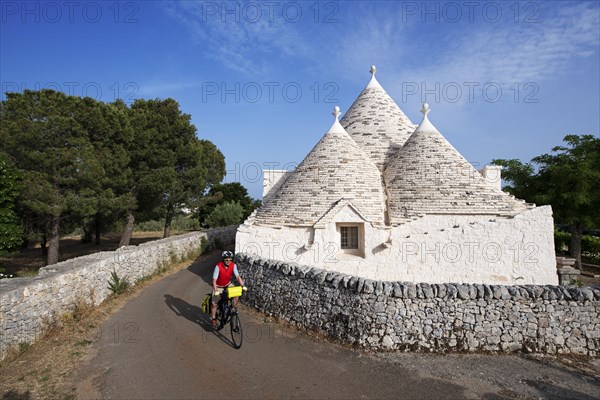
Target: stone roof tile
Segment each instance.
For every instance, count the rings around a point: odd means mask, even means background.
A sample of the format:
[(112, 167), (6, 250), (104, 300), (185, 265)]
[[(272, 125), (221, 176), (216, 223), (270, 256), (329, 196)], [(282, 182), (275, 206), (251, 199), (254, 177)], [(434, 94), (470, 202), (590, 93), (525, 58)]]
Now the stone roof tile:
[(375, 66), (371, 66), (372, 77), (370, 81), (354, 102), (342, 119), (341, 124), (360, 147), (368, 154), (379, 169), (383, 171), (388, 162), (408, 138), (414, 130), (415, 126), (382, 87), (375, 77)]
[(384, 180), (388, 190), (390, 223), (401, 224), (426, 214), (485, 215), (494, 215), (513, 216), (532, 206), (500, 190), (484, 178), (442, 135), (427, 118), (428, 105), (424, 104), (422, 112), (424, 113), (423, 121), (390, 162), (384, 173)]
[(350, 199), (354, 205), (368, 221), (377, 224), (384, 224), (384, 196), (381, 173), (375, 165), (343, 128), (338, 120), (340, 108), (336, 107), (336, 120), (329, 130), (274, 194), (270, 196), (253, 217), (253, 224), (282, 226), (280, 225), (312, 226), (342, 199)]

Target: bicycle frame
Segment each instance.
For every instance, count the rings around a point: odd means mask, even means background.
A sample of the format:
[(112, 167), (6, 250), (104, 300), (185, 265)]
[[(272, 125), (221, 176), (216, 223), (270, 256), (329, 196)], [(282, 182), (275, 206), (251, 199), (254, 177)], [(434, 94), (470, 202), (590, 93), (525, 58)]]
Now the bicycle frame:
[(220, 314), (221, 318), (219, 329), (221, 329), (230, 321), (231, 315), (231, 310), (234, 306), (233, 299), (229, 299), (221, 295), (221, 299), (219, 301), (217, 305), (217, 313)]
[(216, 317), (219, 322), (217, 329), (219, 331), (229, 324), (230, 326), (233, 347), (237, 349), (241, 347), (243, 339), (243, 330), (237, 310), (233, 312), (231, 311), (234, 307), (234, 298), (229, 298), (227, 290), (226, 288), (221, 295), (221, 297), (217, 305), (217, 312)]

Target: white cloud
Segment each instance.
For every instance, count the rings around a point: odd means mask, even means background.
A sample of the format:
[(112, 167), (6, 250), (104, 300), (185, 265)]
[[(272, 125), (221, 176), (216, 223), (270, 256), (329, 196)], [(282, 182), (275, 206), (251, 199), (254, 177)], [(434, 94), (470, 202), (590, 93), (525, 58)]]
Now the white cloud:
[[(168, 2), (164, 8), (168, 15), (185, 25), (200, 47), (203, 53), (219, 61), (225, 68), (251, 75), (270, 73), (274, 68), (281, 68), (281, 61), (292, 61), (295, 66), (314, 74), (335, 70), (339, 77), (355, 79), (359, 76), (365, 76), (370, 64), (377, 64), (389, 92), (401, 93), (402, 82), (459, 82), (495, 82), (505, 87), (514, 83), (539, 82), (571, 70), (582, 59), (598, 53), (599, 43), (599, 6), (593, 2), (543, 2), (526, 4), (536, 4), (534, 23), (523, 23), (523, 18), (532, 14), (522, 13), (518, 24), (513, 21), (513, 15), (509, 9), (514, 3), (502, 3), (505, 19), (495, 24), (480, 18), (472, 22), (464, 20), (457, 24), (424, 22), (405, 19), (396, 3), (352, 2), (339, 2), (339, 11), (335, 16), (339, 22), (331, 24), (292, 23), (281, 17), (281, 10), (276, 11), (273, 19), (266, 13), (256, 22), (244, 21), (244, 12), (239, 11), (240, 22), (235, 22), (236, 12), (224, 15), (222, 10), (207, 9), (207, 5), (223, 7), (223, 2)], [(304, 7), (305, 19), (309, 19), (309, 3), (297, 3)], [(231, 2), (228, 6), (231, 11), (235, 5), (242, 7), (247, 3)]]
[(185, 2), (167, 2), (164, 8), (168, 15), (185, 25), (199, 45), (204, 47), (203, 53), (219, 61), (227, 68), (250, 75), (264, 73), (270, 70), (270, 65), (278, 59), (304, 56), (311, 50), (295, 24), (290, 22), (292, 17), (284, 17), (279, 9), (277, 14), (271, 10), (267, 3), (256, 2), (250, 8), (247, 3), (239, 2)]
[[(588, 57), (598, 51), (599, 43), (599, 24), (598, 5), (593, 3), (556, 2), (558, 3), (541, 3), (539, 22), (530, 24), (518, 23), (479, 24), (476, 29), (464, 32), (458, 37), (448, 37), (444, 45), (450, 42), (448, 51), (434, 63), (421, 67), (413, 68), (410, 74), (416, 80), (451, 82), (496, 82), (502, 85), (509, 85), (515, 82), (538, 82), (568, 71), (582, 57)], [(545, 8), (544, 4), (550, 4), (549, 8)]]

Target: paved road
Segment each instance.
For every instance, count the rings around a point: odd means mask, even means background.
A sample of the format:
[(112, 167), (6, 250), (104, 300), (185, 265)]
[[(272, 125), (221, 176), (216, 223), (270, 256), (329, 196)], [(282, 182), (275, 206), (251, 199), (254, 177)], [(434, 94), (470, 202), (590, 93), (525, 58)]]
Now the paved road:
[(224, 336), (213, 332), (208, 318), (199, 308), (203, 294), (210, 292), (209, 277), (218, 258), (211, 257), (163, 279), (146, 289), (101, 326), (89, 358), (78, 373), (78, 398), (131, 399), (189, 399), (238, 398), (267, 399), (290, 398), (373, 399), (387, 398), (402, 399), (478, 398), (492, 399), (507, 398), (540, 398), (589, 399), (600, 398), (600, 380), (556, 365), (515, 356), (394, 354), (372, 355), (317, 340), (265, 320), (261, 315), (244, 307), (239, 307), (246, 334), (242, 348), (236, 351), (231, 345), (227, 331)]

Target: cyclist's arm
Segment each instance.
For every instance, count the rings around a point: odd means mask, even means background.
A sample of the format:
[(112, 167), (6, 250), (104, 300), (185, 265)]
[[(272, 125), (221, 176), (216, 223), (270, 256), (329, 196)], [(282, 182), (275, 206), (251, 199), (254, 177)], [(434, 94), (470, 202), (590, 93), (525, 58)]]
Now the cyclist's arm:
[(212, 280), (213, 292), (218, 292), (217, 284), (216, 284), (219, 274), (219, 270), (218, 266), (215, 266), (215, 268), (213, 272)]

